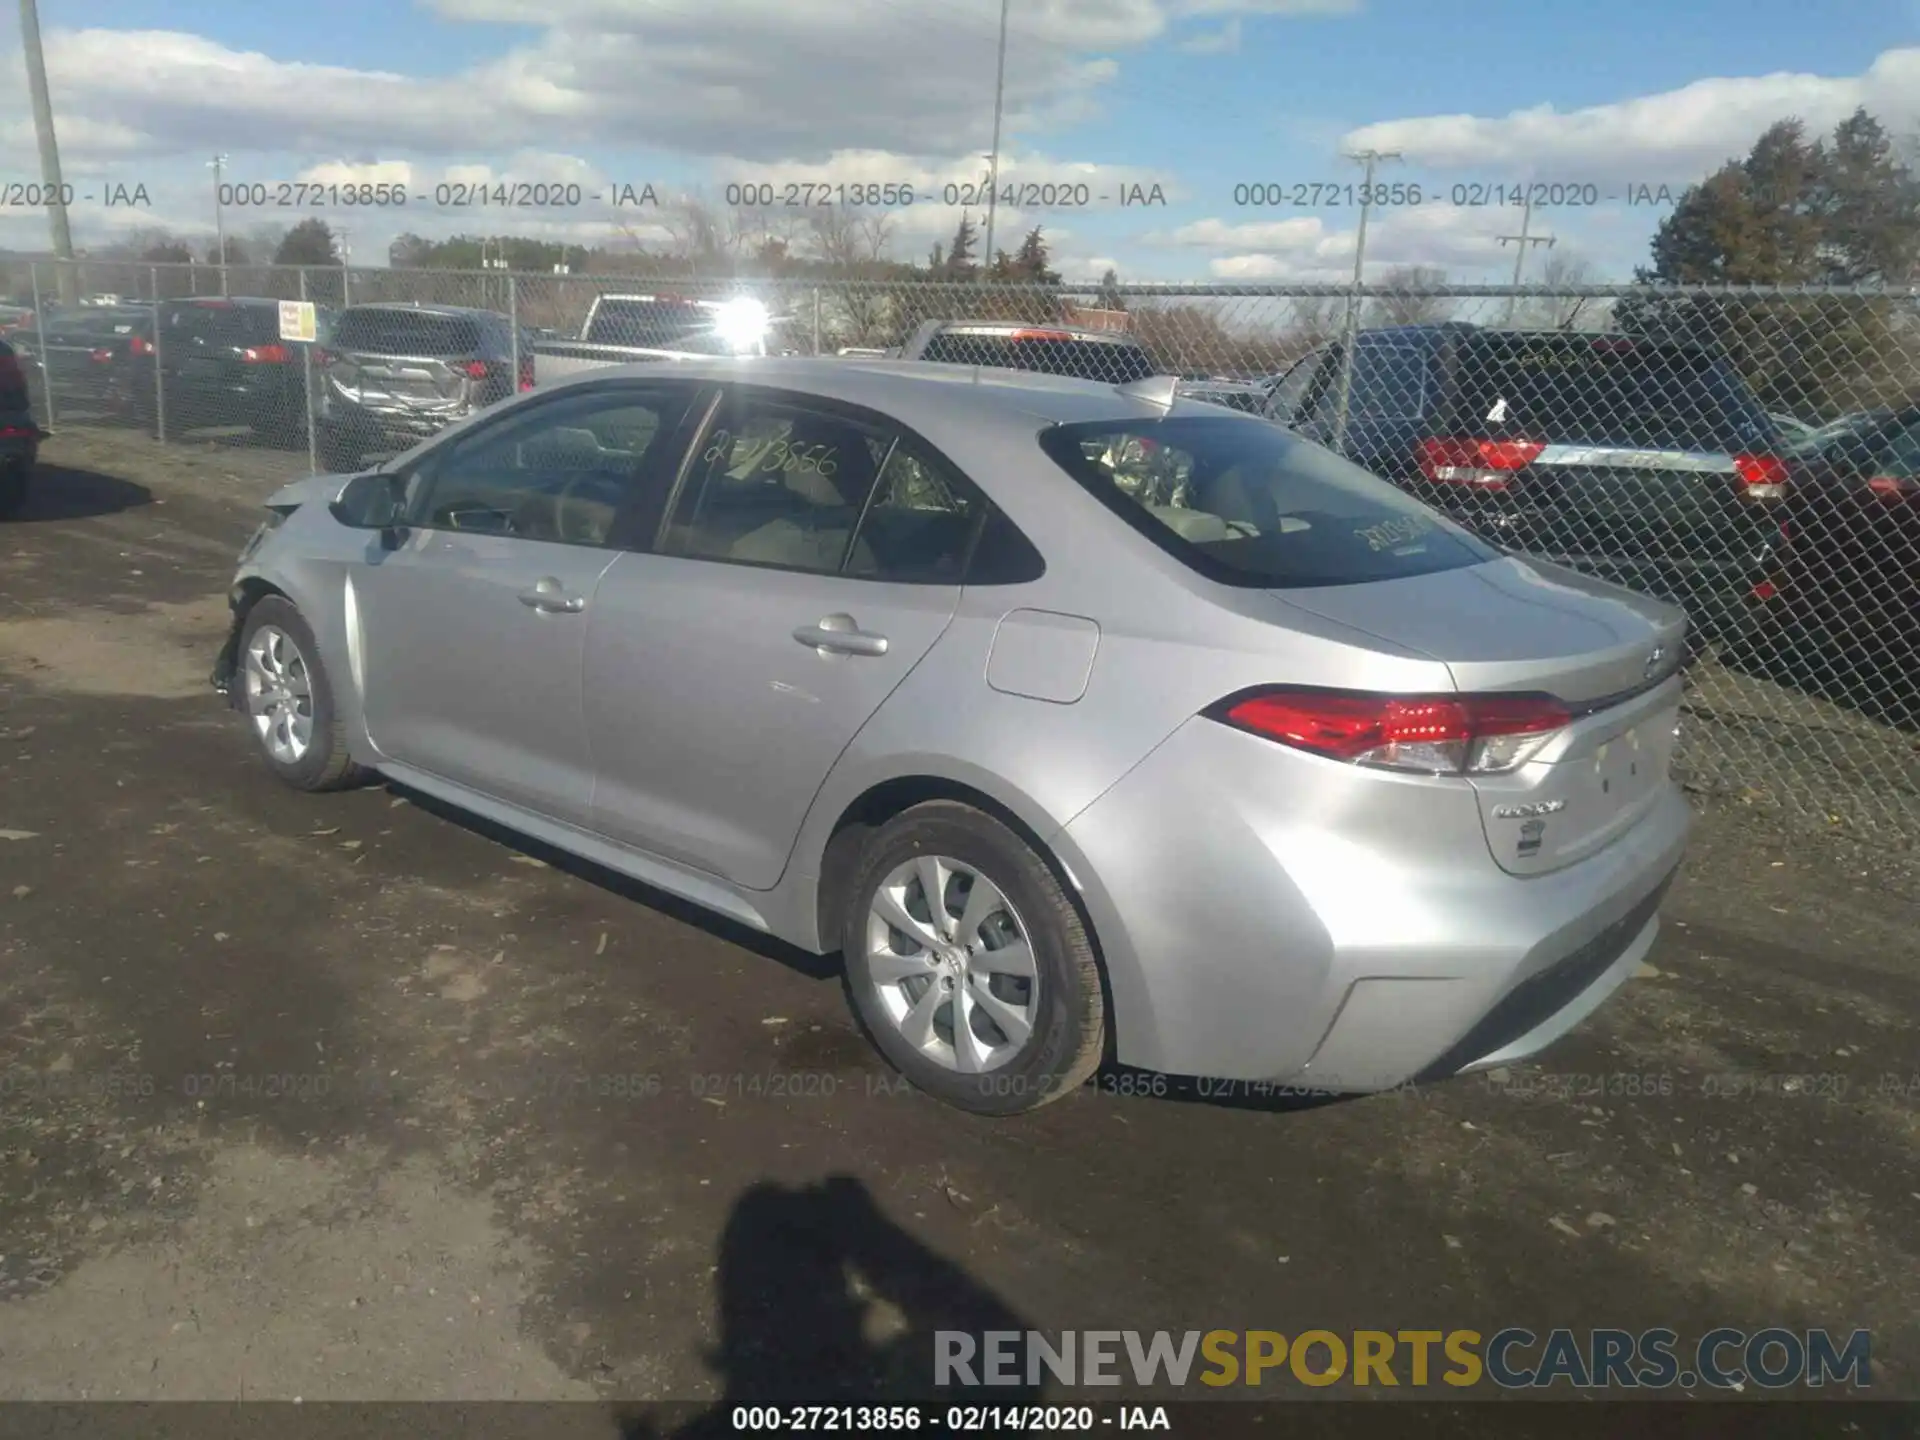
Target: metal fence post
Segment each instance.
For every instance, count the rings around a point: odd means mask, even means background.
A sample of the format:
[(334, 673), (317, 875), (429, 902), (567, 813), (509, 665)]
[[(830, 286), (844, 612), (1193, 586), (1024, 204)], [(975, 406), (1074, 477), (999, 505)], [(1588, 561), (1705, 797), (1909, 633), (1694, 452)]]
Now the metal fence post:
[(519, 394), (521, 369), (521, 337), (518, 310), (517, 277), (510, 273), (507, 277), (507, 313), (509, 321), (511, 380), (510, 396)]
[[(301, 347), (303, 380), (303, 405), (306, 421), (307, 448), (311, 475), (320, 473), (317, 448), (316, 400), (312, 364), (312, 344), (303, 342)], [(298, 271), (298, 290), (300, 301), (307, 302), (309, 293), (307, 268), (303, 266)]]
[(47, 318), (44, 312), (37, 262), (30, 262), (29, 271), (36, 331), (37, 355), (48, 428), (52, 429), (57, 421), (50, 368), (46, 353), (45, 339)]
[(821, 292), (817, 286), (812, 289), (812, 351), (816, 357), (821, 354), (822, 342), (821, 307)]

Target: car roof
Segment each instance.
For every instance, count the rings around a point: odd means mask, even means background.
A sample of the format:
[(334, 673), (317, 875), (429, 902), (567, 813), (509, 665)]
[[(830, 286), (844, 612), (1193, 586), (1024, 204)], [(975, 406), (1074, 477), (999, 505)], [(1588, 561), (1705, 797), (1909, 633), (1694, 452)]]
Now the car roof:
[(357, 312), (374, 310), (410, 314), (429, 314), (453, 317), (483, 317), (506, 318), (501, 312), (479, 307), (470, 307), (436, 303), (425, 303), (402, 301), (372, 301), (350, 304), (338, 313), (343, 316)]
[[(877, 410), (920, 430), (938, 425), (942, 414), (960, 412), (975, 418), (1038, 419), (1048, 424), (1156, 419), (1167, 413), (1160, 406), (1108, 384), (1017, 370), (878, 358), (834, 356), (826, 357), (752, 357), (674, 361), (672, 375), (703, 382), (755, 385), (794, 391)], [(585, 370), (542, 388), (556, 389), (618, 378), (659, 379), (663, 372), (656, 362)], [(1240, 413), (1208, 406), (1208, 414), (1226, 416)], [(1248, 423), (1266, 423), (1253, 416), (1242, 415)]]

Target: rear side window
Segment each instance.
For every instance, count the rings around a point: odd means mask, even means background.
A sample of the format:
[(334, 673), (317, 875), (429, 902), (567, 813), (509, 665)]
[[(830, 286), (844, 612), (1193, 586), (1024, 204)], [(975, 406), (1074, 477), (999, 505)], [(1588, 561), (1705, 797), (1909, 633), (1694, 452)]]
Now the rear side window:
[(1325, 351), (1304, 358), (1288, 371), (1275, 387), (1269, 400), (1266, 412), (1269, 418), (1283, 424), (1292, 423), (1325, 359)]
[(1196, 571), (1224, 584), (1256, 588), (1287, 588), (1339, 585), (1404, 578), (1481, 564), (1499, 557), (1497, 552), (1384, 481), (1277, 426), (1225, 417), (1172, 416), (1157, 422), (1062, 425), (1041, 433), (1040, 445), (1052, 459), (1118, 515)]
[(1543, 443), (1607, 446), (1730, 454), (1779, 449), (1773, 424), (1743, 381), (1722, 361), (1705, 352), (1680, 347), (1645, 345), (1620, 337), (1484, 336), (1462, 346), (1457, 357), (1457, 413), (1452, 420), (1460, 433), (1493, 438), (1524, 438)]
[(1147, 352), (1140, 345), (1072, 339), (1027, 338), (1004, 334), (973, 334), (945, 331), (931, 338), (921, 358), (931, 362), (1020, 370), (1123, 385), (1152, 376), (1158, 372)]
[(1356, 346), (1349, 396), (1349, 418), (1357, 420), (1397, 420), (1418, 418), (1423, 412), (1427, 378), (1427, 352), (1411, 346), (1362, 343)]
[(471, 317), (402, 310), (350, 309), (340, 313), (333, 328), (333, 343), (341, 349), (399, 356), (452, 357), (476, 354), (484, 347), (480, 325)]
[(603, 299), (596, 305), (584, 339), (588, 343), (651, 349), (665, 349), (720, 356), (731, 355), (737, 349), (717, 331), (715, 309), (691, 301)]

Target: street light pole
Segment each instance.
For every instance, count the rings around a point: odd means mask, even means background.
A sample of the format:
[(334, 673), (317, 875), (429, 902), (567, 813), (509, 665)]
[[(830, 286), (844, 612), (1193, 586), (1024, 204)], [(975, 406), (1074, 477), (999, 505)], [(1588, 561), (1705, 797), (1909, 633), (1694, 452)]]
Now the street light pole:
[(71, 304), (77, 299), (78, 281), (63, 182), (35, 0), (20, 0), (20, 20), (25, 64), (28, 74), (30, 95), (54, 251), (58, 261), (56, 283), (63, 303)]
[(222, 194), (224, 167), (230, 157), (223, 153), (213, 157), (208, 163), (214, 174), (214, 206), (216, 225), (216, 253), (221, 296), (229, 295), (229, 282), (227, 270), (228, 253), (226, 248), (224, 234), (224, 213)]
[(990, 184), (985, 249), (981, 269), (983, 275), (990, 269), (995, 259), (995, 226), (997, 205), (998, 169), (1001, 145), (1004, 98), (1004, 81), (1010, 0), (1002, 0), (1000, 13), (996, 89), (994, 109), (992, 152), (990, 162)]

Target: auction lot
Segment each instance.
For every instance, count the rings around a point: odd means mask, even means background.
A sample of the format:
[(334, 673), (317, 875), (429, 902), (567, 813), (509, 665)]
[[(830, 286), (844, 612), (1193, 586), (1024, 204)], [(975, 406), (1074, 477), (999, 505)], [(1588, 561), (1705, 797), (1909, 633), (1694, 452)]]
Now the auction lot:
[(975, 1121), (902, 1089), (854, 1029), (827, 965), (387, 788), (308, 798), (276, 786), (206, 686), (233, 558), (267, 492), (305, 470), (304, 457), (74, 429), (47, 444), (40, 493), (0, 535), (0, 1366), (0, 1399), (681, 1398), (920, 1394), (938, 1329), (1675, 1329), (1687, 1341), (1714, 1327), (1872, 1330), (1874, 1394), (1920, 1397), (1920, 883), (1911, 854), (1781, 827), (1728, 799), (1709, 806), (1650, 964), (1597, 1019), (1534, 1066), (1400, 1094), (1332, 1104), (1232, 1094), (1127, 1071), (1017, 1122)]

